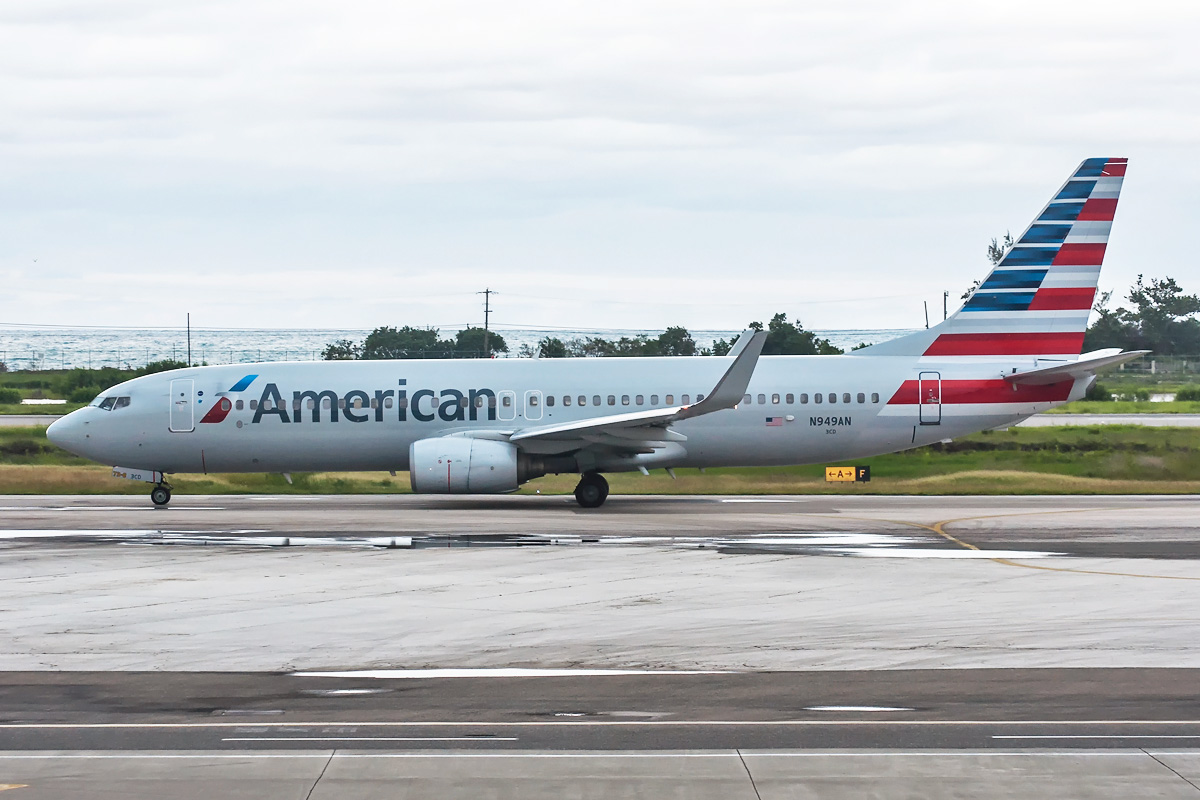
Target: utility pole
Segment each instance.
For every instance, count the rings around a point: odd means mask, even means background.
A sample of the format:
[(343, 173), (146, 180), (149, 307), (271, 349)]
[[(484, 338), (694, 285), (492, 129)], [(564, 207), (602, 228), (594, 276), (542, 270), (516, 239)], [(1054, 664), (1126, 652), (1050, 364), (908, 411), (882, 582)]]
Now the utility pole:
[(187, 362), (189, 367), (192, 366), (191, 337), (190, 334), (190, 311), (187, 315), (187, 350), (188, 358)]
[(484, 311), (485, 315), (484, 336), (484, 358), (490, 358), (489, 338), (490, 308), (490, 295), (497, 292), (488, 288), (476, 294), (485, 294), (485, 307)]

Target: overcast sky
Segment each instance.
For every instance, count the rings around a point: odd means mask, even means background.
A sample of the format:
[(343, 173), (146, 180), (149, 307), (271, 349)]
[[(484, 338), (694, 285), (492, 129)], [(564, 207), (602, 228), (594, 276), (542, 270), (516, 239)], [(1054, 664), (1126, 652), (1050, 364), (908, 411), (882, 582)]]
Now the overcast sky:
[(494, 323), (522, 326), (735, 328), (782, 310), (812, 328), (917, 327), (925, 298), (938, 318), (944, 289), (956, 297), (987, 270), (985, 247), (992, 236), (1019, 233), (1082, 158), (1120, 155), (1131, 160), (1101, 283), (1122, 295), (1138, 273), (1176, 277), (1189, 291), (1200, 291), (1194, 234), (1200, 205), (1200, 4), (1188, 2), (677, 2), (608, 0), (604, 3), (327, 1), (3, 0), (0, 11), (0, 323), (178, 326), (188, 310), (198, 325), (264, 327), (446, 326), (482, 320), (481, 289), (496, 288)]

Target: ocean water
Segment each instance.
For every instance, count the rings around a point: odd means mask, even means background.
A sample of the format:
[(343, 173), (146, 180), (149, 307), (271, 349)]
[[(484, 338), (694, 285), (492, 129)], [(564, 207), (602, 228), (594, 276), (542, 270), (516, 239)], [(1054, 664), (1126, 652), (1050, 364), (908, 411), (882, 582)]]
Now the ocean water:
[[(11, 371), (110, 366), (135, 367), (165, 359), (186, 360), (188, 343), (185, 329), (69, 328), (30, 328), (0, 327), (0, 359)], [(343, 338), (361, 342), (370, 331), (363, 329), (192, 329), (191, 344), (193, 362), (215, 364), (317, 360), (327, 344)], [(513, 358), (522, 344), (535, 345), (542, 337), (551, 336), (565, 340), (591, 336), (613, 339), (642, 333), (656, 337), (662, 330), (590, 330), (510, 329), (497, 331), (509, 346)], [(846, 350), (862, 342), (870, 344), (894, 338), (909, 330), (815, 330), (815, 334)], [(740, 332), (735, 330), (690, 331), (698, 346), (707, 347), (716, 339), (730, 339)], [(451, 338), (456, 331), (442, 328), (441, 338)]]

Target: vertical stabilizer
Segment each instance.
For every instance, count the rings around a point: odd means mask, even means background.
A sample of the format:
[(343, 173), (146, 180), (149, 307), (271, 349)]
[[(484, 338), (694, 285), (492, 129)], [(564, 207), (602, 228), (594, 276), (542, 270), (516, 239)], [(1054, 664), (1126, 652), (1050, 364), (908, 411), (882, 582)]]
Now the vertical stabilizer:
[(973, 356), (1033, 356), (1049, 358), (1076, 358), (1082, 351), (1083, 340), (1126, 167), (1126, 158), (1091, 158), (1084, 161), (1008, 251), (961, 309), (937, 327), (854, 352), (866, 355)]

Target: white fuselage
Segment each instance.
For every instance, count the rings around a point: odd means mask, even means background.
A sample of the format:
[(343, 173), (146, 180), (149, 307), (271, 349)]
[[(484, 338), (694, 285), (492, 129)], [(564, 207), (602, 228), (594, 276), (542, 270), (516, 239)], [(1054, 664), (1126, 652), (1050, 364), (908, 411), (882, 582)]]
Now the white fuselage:
[[(532, 427), (696, 402), (721, 376), (730, 358), (631, 358), (286, 362), (190, 368), (138, 378), (110, 389), (105, 395), (128, 397), (127, 404), (105, 410), (93, 404), (55, 423), (52, 438), (76, 453), (104, 463), (168, 473), (407, 470), (410, 445), (416, 440), (456, 435), (503, 436)], [(1013, 423), (1083, 394), (1087, 380), (1074, 380), (1030, 392), (1007, 388), (1001, 376), (1037, 366), (1030, 356), (972, 360), (852, 355), (839, 356), (769, 356), (759, 359), (748, 387), (749, 403), (671, 425), (671, 440), (638, 455), (608, 455), (602, 445), (580, 456), (579, 470), (623, 471), (647, 467), (765, 466), (841, 461), (896, 451)], [(551, 455), (564, 449), (552, 440), (521, 443), (526, 452)], [(227, 402), (227, 414), (213, 407)]]

